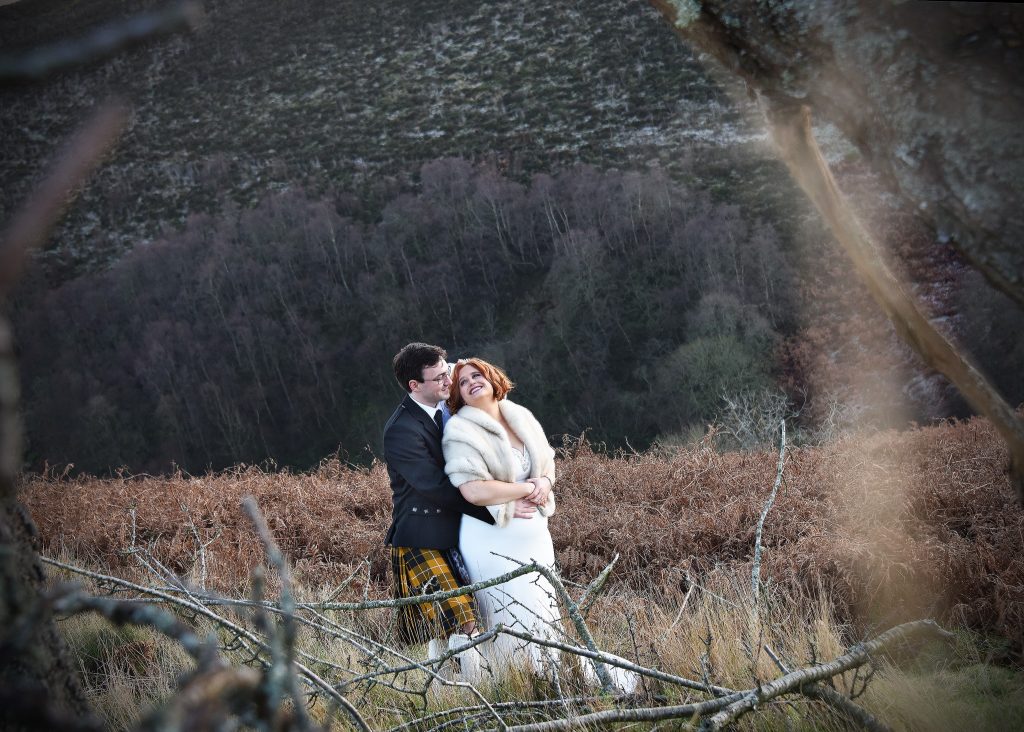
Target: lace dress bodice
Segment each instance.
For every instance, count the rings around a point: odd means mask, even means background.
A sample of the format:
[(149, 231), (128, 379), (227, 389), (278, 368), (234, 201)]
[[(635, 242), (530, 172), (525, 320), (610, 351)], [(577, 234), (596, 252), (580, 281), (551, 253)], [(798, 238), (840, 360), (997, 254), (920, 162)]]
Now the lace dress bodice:
[(522, 452), (513, 446), (511, 451), (518, 462), (519, 469), (515, 476), (515, 481), (518, 482), (524, 481), (530, 477), (530, 473), (532, 466), (532, 461), (529, 454), (524, 445)]

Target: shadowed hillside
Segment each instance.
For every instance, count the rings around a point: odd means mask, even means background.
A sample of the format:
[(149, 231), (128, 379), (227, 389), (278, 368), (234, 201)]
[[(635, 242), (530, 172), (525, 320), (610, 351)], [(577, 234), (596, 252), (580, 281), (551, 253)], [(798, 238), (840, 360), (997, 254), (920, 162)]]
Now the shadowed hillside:
[[(409, 184), (424, 161), (451, 155), (491, 162), (519, 177), (580, 162), (606, 167), (666, 166), (684, 180), (701, 182), (735, 197), (745, 187), (762, 198), (785, 177), (765, 157), (760, 133), (747, 123), (645, 1), (628, 0), (600, 3), (430, 1), (402, 3), (225, 1), (206, 3), (209, 19), (204, 32), (170, 39), (33, 87), (3, 92), (0, 219), (6, 215), (58, 141), (96, 100), (111, 91), (125, 94), (135, 105), (134, 124), (99, 177), (89, 185), (54, 242), (54, 256), (67, 268), (93, 267), (199, 212), (218, 210), (226, 200), (252, 206), (270, 191), (300, 185), (309, 191), (352, 190), (371, 202), (388, 186)], [(121, 17), (140, 3), (89, 3), (33, 2), (0, 8), (0, 43), (7, 49), (78, 34), (101, 21)], [(722, 155), (723, 149), (739, 147), (749, 155)]]
[[(682, 439), (719, 414), (723, 397), (745, 390), (782, 390), (807, 424), (817, 426), (841, 411), (840, 424), (897, 425), (965, 411), (940, 377), (920, 372), (774, 158), (746, 99), (717, 85), (647, 3), (635, 0), (588, 4), (428, 2), (391, 4), (210, 2), (206, 27), (43, 82), (1, 92), (0, 217), (8, 216), (78, 119), (107, 92), (120, 91), (135, 105), (132, 126), (37, 260), (13, 305), (26, 382), (30, 460), (100, 472), (112, 468), (164, 470), (173, 462), (193, 470), (267, 459), (307, 467), (341, 446), (352, 456), (373, 443), (396, 395), (385, 366), (398, 346), (413, 338), (437, 340), (463, 356), (469, 348), (506, 362), (542, 407), (548, 429), (643, 446), (655, 439)], [(1007, 341), (1021, 317), (963, 274), (962, 266), (911, 213), (900, 212), (833, 128), (818, 129), (833, 166), (934, 317), (961, 334), (1015, 403), (1021, 398), (1019, 345)], [(6, 49), (24, 49), (127, 14), (147, 4), (32, 2), (0, 7), (0, 37)], [(449, 154), (479, 165), (452, 173)], [(428, 292), (431, 276), (452, 288)], [(616, 182), (591, 186), (596, 173)], [(573, 371), (550, 376), (563, 361)], [(482, 300), (484, 317), (468, 317)]]

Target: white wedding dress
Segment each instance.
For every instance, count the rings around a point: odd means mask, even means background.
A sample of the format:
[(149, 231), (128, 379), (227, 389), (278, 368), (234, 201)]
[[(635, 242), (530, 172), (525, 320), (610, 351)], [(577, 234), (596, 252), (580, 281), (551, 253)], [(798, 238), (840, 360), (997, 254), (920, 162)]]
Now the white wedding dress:
[[(472, 583), (497, 577), (534, 560), (548, 567), (554, 567), (555, 556), (547, 518), (538, 512), (530, 519), (513, 518), (506, 527), (492, 525), (466, 515), (462, 516), (459, 546)], [(560, 614), (554, 590), (547, 579), (536, 573), (528, 573), (505, 583), (479, 591), (475, 595), (481, 615), (481, 625), (487, 629), (499, 624), (545, 638), (556, 639)], [(550, 650), (501, 633), (482, 649), (486, 661), (496, 673), (510, 666), (531, 668), (542, 675), (549, 658), (554, 658)], [(525, 481), (530, 472), (530, 454), (512, 449), (520, 464), (515, 482)], [(489, 506), (489, 510), (496, 516), (500, 506)]]
[[(552, 538), (548, 529), (548, 517), (538, 512), (530, 519), (513, 518), (506, 527), (488, 524), (467, 515), (462, 516), (459, 543), (460, 552), (473, 583), (496, 577), (534, 561), (553, 569), (555, 560)], [(548, 579), (532, 571), (505, 583), (480, 590), (475, 595), (480, 612), (482, 629), (489, 629), (500, 623), (506, 627), (528, 632), (536, 637), (565, 642), (570, 640), (560, 636), (561, 614), (555, 592)], [(549, 664), (557, 663), (558, 651), (505, 634), (499, 634), (491, 642), (479, 647), (486, 667), (497, 676), (512, 667), (523, 668), (546, 677)], [(632, 693), (640, 680), (636, 673), (612, 666), (607, 667), (619, 692)], [(530, 473), (531, 463), (529, 453), (512, 448), (520, 468), (515, 477), (516, 482), (525, 481)], [(581, 668), (587, 683), (599, 684), (592, 662), (581, 659)], [(495, 517), (500, 506), (488, 506)]]

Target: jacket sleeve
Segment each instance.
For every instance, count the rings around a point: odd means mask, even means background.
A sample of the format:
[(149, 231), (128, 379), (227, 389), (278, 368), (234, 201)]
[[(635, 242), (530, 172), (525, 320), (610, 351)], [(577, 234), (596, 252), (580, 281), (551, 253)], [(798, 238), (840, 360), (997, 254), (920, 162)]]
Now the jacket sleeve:
[(470, 513), (478, 509), (466, 500), (448, 478), (442, 466), (429, 459), (424, 459), (428, 452), (423, 435), (406, 425), (396, 421), (384, 434), (383, 445), (384, 456), (388, 466), (400, 474), (412, 489), (438, 507), (460, 513)]

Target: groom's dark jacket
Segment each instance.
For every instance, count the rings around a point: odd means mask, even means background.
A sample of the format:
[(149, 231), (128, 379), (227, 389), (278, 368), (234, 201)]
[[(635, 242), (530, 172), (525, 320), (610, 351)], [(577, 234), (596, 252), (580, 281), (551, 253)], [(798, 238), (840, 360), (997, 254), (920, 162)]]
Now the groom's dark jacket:
[(488, 510), (466, 501), (444, 472), (444, 459), (441, 446), (441, 434), (431, 417), (407, 395), (386, 423), (383, 438), (383, 450), (393, 494), (392, 523), (384, 543), (400, 547), (428, 548), (442, 550), (457, 547), (462, 513), (492, 524), (494, 520)]

